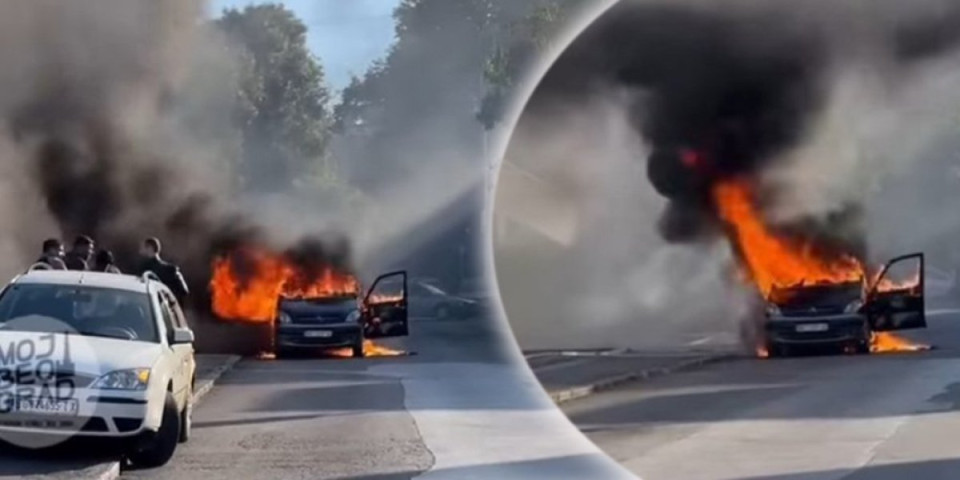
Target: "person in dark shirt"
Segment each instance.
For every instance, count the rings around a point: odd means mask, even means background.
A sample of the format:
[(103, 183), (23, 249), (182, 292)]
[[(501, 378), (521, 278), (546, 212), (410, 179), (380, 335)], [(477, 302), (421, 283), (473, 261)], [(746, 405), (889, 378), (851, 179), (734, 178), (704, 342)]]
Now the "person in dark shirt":
[(189, 289), (184, 278), (181, 273), (179, 267), (175, 265), (165, 261), (161, 257), (161, 244), (159, 240), (153, 236), (144, 240), (141, 245), (140, 254), (143, 259), (138, 270), (137, 274), (142, 275), (148, 271), (153, 272), (160, 280), (165, 285), (170, 289), (181, 305), (189, 293)]
[(37, 261), (37, 263), (43, 263), (49, 265), (52, 269), (65, 270), (67, 269), (66, 265), (63, 260), (64, 254), (64, 250), (62, 242), (60, 240), (53, 238), (49, 238), (42, 243), (42, 255)]
[(91, 237), (85, 235), (81, 235), (75, 238), (72, 250), (64, 256), (64, 262), (69, 270), (89, 270), (89, 267), (94, 249), (94, 243)]
[(101, 249), (97, 253), (94, 259), (94, 265), (93, 270), (100, 272), (113, 273), (119, 274), (123, 272), (116, 266), (114, 257), (111, 251), (105, 249)]

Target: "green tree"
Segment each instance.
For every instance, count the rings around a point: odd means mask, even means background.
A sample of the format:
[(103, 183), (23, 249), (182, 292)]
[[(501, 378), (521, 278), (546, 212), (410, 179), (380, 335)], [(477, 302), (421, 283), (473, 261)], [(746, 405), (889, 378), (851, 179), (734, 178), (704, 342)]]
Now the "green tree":
[(350, 158), (350, 165), (345, 166), (352, 180), (365, 189), (375, 190), (379, 185), (392, 182), (399, 176), (416, 174), (432, 162), (471, 162), (478, 166), (484, 147), (483, 131), (475, 118), (486, 91), (484, 76), (485, 63), (506, 27), (527, 15), (531, 7), (531, 2), (512, 0), (403, 0), (395, 11), (396, 41), (385, 57), (362, 76), (355, 79), (341, 94), (342, 101), (334, 111), (335, 124), (339, 134), (337, 151), (340, 158)]
[(575, 12), (586, 4), (586, 0), (540, 0), (533, 7), (527, 16), (509, 25), (506, 34), (500, 37), (492, 52), (486, 60), (483, 75), (487, 89), (476, 118), (488, 130), (493, 128), (502, 119), (506, 105), (509, 101), (517, 82), (526, 72), (538, 56), (551, 48), (553, 42), (572, 17)]
[(323, 168), (330, 134), (331, 116), (328, 107), (330, 94), (325, 84), (323, 68), (318, 60), (309, 50), (306, 43), (306, 25), (282, 5), (267, 4), (247, 7), (242, 10), (229, 9), (215, 22), (234, 46), (236, 59), (240, 62), (241, 79), (235, 118), (243, 133), (243, 152), (241, 166), (244, 187), (253, 190), (277, 191), (290, 187), (296, 179), (308, 175), (317, 175)]

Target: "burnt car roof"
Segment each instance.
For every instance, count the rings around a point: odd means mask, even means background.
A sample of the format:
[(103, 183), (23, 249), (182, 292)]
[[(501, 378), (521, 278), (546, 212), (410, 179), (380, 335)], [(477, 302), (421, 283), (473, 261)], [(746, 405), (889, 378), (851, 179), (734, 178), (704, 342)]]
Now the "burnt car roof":
[(856, 281), (834, 283), (821, 283), (774, 288), (768, 297), (768, 301), (782, 307), (798, 307), (844, 305), (863, 297), (865, 290), (864, 280)]
[(321, 313), (326, 312), (331, 313), (344, 312), (358, 308), (357, 296), (345, 296), (343, 297), (305, 298), (286, 298), (281, 300), (279, 305), (281, 309), (290, 313)]

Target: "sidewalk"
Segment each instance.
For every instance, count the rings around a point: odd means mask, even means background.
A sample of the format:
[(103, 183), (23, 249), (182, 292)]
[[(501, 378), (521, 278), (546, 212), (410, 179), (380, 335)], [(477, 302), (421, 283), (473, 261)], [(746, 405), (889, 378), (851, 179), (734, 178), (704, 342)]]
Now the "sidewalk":
[(624, 351), (564, 352), (544, 352), (530, 353), (526, 355), (528, 363), (536, 376), (555, 403), (559, 404), (581, 398), (628, 383), (698, 367), (711, 363), (735, 357), (733, 353), (719, 352), (665, 352), (651, 353)]
[[(34, 480), (66, 480), (71, 479), (110, 480), (118, 478), (120, 473), (120, 462), (115, 458), (97, 458), (103, 456), (103, 452), (81, 451), (65, 451), (55, 448), (49, 451), (27, 451), (3, 446), (0, 450), (0, 479), (11, 478)], [(237, 355), (212, 355), (198, 354), (196, 358), (197, 362), (197, 378), (194, 402), (200, 402), (203, 396), (207, 394), (219, 378), (241, 359)]]

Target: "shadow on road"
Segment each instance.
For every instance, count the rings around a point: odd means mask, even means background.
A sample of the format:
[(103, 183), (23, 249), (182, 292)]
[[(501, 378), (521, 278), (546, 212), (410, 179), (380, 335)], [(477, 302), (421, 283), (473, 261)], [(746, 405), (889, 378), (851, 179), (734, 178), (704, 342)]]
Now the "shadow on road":
[[(506, 462), (431, 469), (425, 473), (410, 471), (385, 473), (338, 478), (334, 480), (396, 480), (416, 478), (426, 480), (474, 479), (525, 478), (546, 478), (559, 480), (596, 478), (597, 473), (607, 471), (609, 464), (602, 456), (584, 454), (511, 462)], [(610, 479), (623, 478), (612, 471)]]
[(868, 465), (854, 471), (844, 470), (801, 472), (759, 477), (740, 478), (736, 480), (801, 480), (824, 479), (861, 480), (899, 480), (908, 479), (939, 480), (954, 480), (960, 477), (960, 458), (878, 465)]
[(121, 456), (122, 449), (120, 445), (114, 444), (108, 442), (71, 440), (60, 445), (46, 449), (36, 450), (25, 449), (0, 441), (0, 477), (13, 477), (17, 478), (28, 475), (43, 475), (66, 474), (73, 478), (77, 475), (73, 472), (78, 472), (98, 465)]

